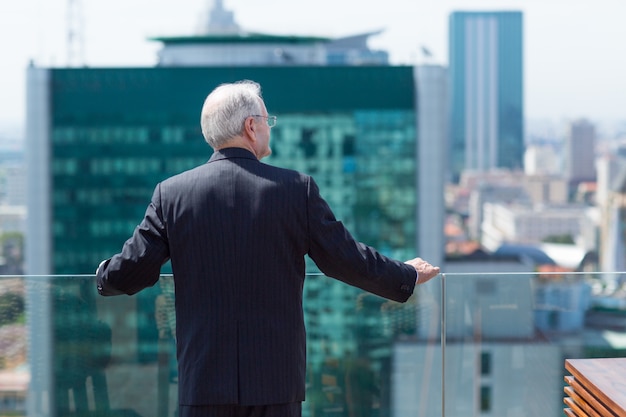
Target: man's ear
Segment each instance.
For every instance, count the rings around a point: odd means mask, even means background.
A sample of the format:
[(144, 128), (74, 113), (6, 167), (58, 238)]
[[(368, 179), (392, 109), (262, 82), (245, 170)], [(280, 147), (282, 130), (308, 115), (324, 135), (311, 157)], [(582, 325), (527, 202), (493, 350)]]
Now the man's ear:
[(249, 117), (245, 120), (244, 125), (244, 130), (245, 134), (251, 139), (255, 141), (256, 137), (254, 122), (254, 118), (250, 117)]
[(252, 118), (250, 117), (249, 117), (244, 120), (244, 132), (248, 133), (250, 131), (254, 131), (253, 122)]

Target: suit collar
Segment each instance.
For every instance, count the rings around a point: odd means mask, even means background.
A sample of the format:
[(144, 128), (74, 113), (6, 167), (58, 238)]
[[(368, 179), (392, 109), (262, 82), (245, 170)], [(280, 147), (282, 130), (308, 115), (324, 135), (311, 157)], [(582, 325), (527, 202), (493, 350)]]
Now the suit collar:
[(234, 158), (240, 158), (251, 159), (257, 161), (257, 159), (252, 152), (246, 149), (235, 147), (228, 148), (224, 148), (215, 151), (208, 162), (213, 162), (219, 160)]

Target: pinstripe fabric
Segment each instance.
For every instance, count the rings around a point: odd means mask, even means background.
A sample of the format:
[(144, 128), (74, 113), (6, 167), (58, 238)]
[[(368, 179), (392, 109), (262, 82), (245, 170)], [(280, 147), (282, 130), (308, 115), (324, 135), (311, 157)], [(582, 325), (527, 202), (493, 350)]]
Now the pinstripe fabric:
[(180, 406), (178, 417), (300, 417), (302, 413), (301, 408), (301, 403), (297, 403), (276, 405), (254, 406), (219, 405), (199, 406)]
[(168, 179), (157, 185), (143, 220), (119, 253), (106, 262), (98, 272), (98, 288), (101, 295), (132, 294), (157, 282), (162, 263), (171, 260), (175, 280), (179, 374), (179, 401), (181, 405), (222, 404), (256, 405), (293, 403), (304, 400), (305, 366), (305, 335), (302, 306), (302, 290), (305, 273), (305, 255), (310, 256), (325, 274), (386, 298), (403, 302), (412, 294), (417, 276), (413, 267), (385, 257), (372, 248), (355, 241), (341, 223), (336, 220), (311, 177), (294, 171), (277, 168), (261, 163), (247, 150), (230, 148), (215, 152), (207, 164)]

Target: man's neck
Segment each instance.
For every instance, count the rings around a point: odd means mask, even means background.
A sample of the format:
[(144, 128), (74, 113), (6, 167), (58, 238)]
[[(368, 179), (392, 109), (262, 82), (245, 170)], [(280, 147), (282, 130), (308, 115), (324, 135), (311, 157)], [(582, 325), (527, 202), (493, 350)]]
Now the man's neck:
[(239, 136), (231, 139), (227, 143), (220, 147), (214, 150), (217, 151), (228, 148), (239, 148), (247, 150), (251, 152), (256, 158), (256, 154), (251, 144), (244, 138)]

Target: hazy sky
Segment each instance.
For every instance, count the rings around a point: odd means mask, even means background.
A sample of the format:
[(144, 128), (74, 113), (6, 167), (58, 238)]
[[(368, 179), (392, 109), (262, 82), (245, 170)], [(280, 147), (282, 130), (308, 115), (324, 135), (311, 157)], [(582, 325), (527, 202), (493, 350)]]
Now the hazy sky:
[[(626, 120), (626, 23), (626, 0), (386, 0), (382, 1), (332, 0), (303, 1), (299, 0), (224, 0), (225, 8), (234, 11), (236, 20), (243, 29), (255, 32), (336, 37), (383, 29), (384, 33), (370, 39), (370, 47), (389, 50), (393, 64), (424, 63), (419, 47), (426, 46), (434, 55), (430, 62), (447, 64), (447, 46), (448, 14), (455, 10), (520, 10), (524, 12), (525, 112), (527, 118), (558, 120), (586, 117), (595, 121)], [(207, 12), (213, 0), (0, 0), (0, 131), (7, 125), (19, 125), (25, 118), (25, 69), (31, 59), (39, 66), (65, 66), (67, 62), (66, 40), (69, 2), (80, 2), (82, 33), (85, 64), (89, 66), (152, 66), (160, 44), (146, 40), (151, 36), (170, 35), (190, 35), (196, 33), (202, 15)]]

